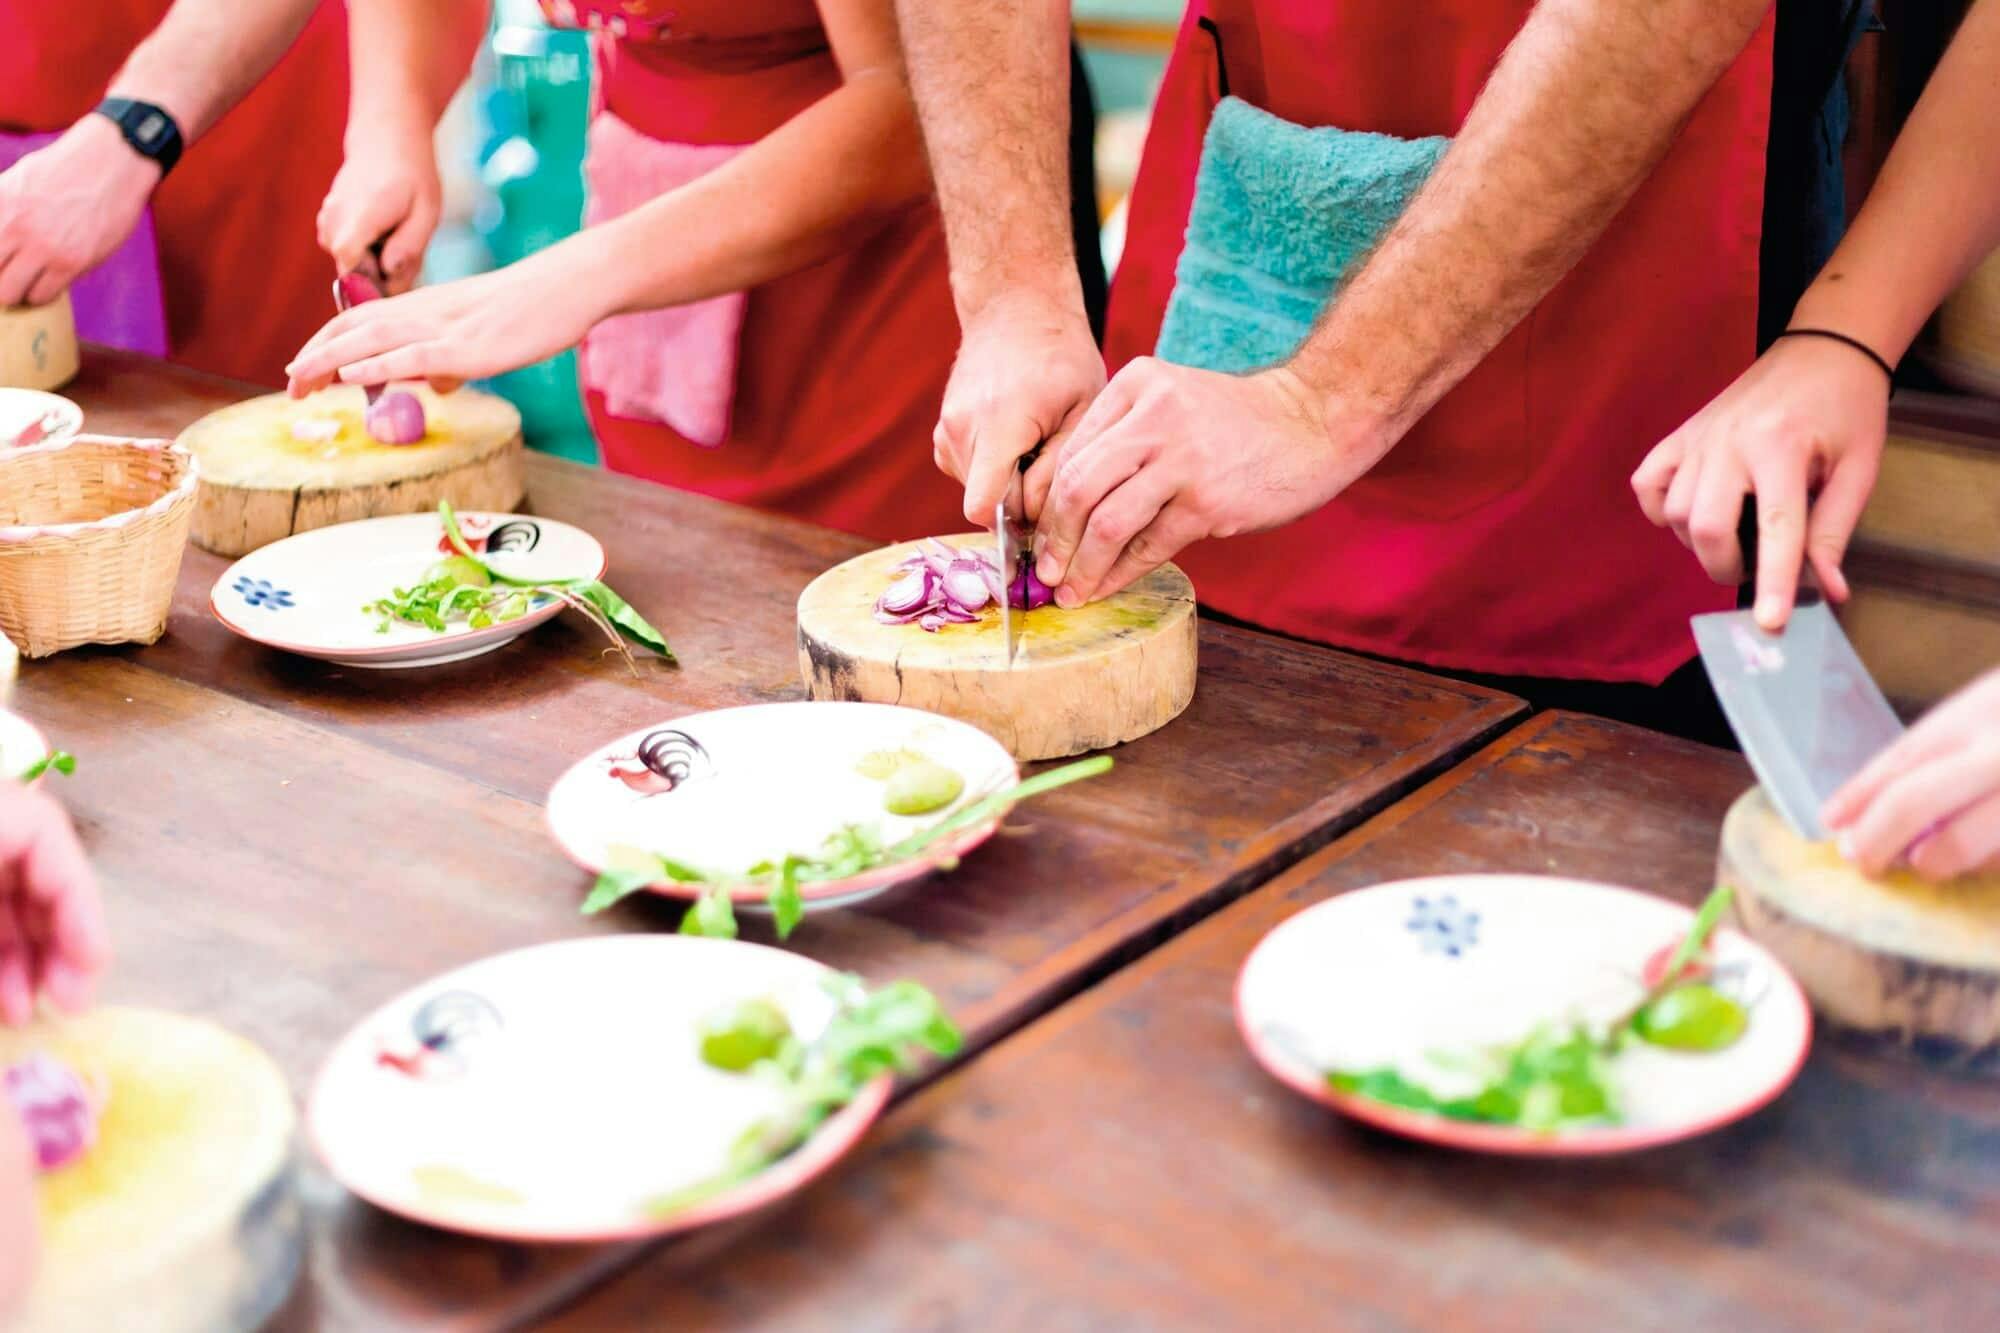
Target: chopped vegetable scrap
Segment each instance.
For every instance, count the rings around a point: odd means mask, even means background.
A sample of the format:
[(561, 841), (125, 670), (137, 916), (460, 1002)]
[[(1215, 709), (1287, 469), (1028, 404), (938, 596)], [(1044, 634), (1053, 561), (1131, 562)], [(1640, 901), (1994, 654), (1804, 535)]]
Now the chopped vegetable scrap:
[[(1114, 764), (1110, 756), (1096, 756), (1038, 774), (1012, 787), (967, 804), (892, 845), (885, 845), (878, 830), (860, 825), (843, 825), (814, 855), (788, 854), (777, 860), (765, 860), (733, 876), (714, 873), (659, 854), (624, 846), (610, 847), (607, 865), (581, 907), (586, 916), (604, 911), (634, 893), (662, 883), (698, 885), (703, 889), (682, 919), (680, 933), (732, 939), (738, 934), (730, 890), (747, 886), (767, 886), (767, 899), (779, 939), (787, 939), (805, 913), (800, 885), (845, 880), (876, 868), (916, 859), (944, 837), (999, 816), (1014, 803), (1107, 771)], [(945, 774), (962, 788), (963, 780), (954, 771), (915, 756)], [(953, 869), (955, 860), (939, 861), (937, 869)]]
[(1741, 1037), (1749, 1022), (1745, 1006), (1709, 984), (1702, 962), (1709, 939), (1731, 899), (1726, 885), (1712, 892), (1672, 953), (1647, 960), (1647, 988), (1640, 1002), (1601, 1032), (1580, 1021), (1541, 1024), (1517, 1043), (1469, 1054), (1435, 1053), (1429, 1059), (1441, 1069), (1472, 1075), (1477, 1084), (1469, 1091), (1444, 1096), (1390, 1066), (1364, 1071), (1328, 1071), (1325, 1076), (1331, 1088), (1386, 1105), (1466, 1121), (1516, 1126), (1540, 1134), (1584, 1126), (1622, 1123), (1612, 1061), (1631, 1037), (1683, 1053), (1722, 1051)]
[(729, 1165), (717, 1176), (651, 1201), (649, 1212), (665, 1217), (711, 1198), (759, 1174), (806, 1142), (822, 1123), (855, 1100), (868, 1085), (883, 1074), (909, 1072), (924, 1052), (947, 1058), (961, 1049), (962, 1035), (933, 994), (915, 982), (899, 981), (872, 991), (853, 975), (838, 975), (825, 981), (837, 1007), (822, 1032), (809, 1043), (799, 1040), (781, 1007), (766, 997), (739, 1002), (703, 1021), (697, 1034), (704, 1062), (727, 1073), (763, 1078), (782, 1090), (784, 1105), (774, 1115), (749, 1127), (732, 1147)]
[(362, 607), (381, 618), (376, 631), (386, 634), (392, 621), (416, 624), (440, 633), (457, 623), (478, 631), (522, 616), (552, 598), (581, 613), (595, 625), (636, 671), (636, 663), (625, 641), (637, 642), (670, 662), (676, 660), (664, 637), (608, 586), (592, 579), (534, 580), (508, 577), (480, 558), (463, 537), (451, 504), (441, 501), (439, 510), (445, 533), (455, 553), (431, 565), (420, 582)]
[(81, 1076), (53, 1056), (38, 1052), (6, 1069), (0, 1083), (25, 1127), (35, 1151), (38, 1168), (44, 1172), (58, 1170), (79, 1158), (95, 1143), (99, 1105)]
[(986, 608), (1004, 598), (1016, 609), (1032, 610), (1052, 603), (1053, 592), (1037, 578), (1031, 561), (1024, 560), (1011, 585), (1004, 582), (1002, 572), (990, 554), (979, 550), (960, 550), (934, 537), (921, 541), (917, 550), (894, 567), (898, 577), (876, 602), (875, 619), (884, 624), (918, 623), (925, 631), (936, 632), (945, 624), (977, 622)]

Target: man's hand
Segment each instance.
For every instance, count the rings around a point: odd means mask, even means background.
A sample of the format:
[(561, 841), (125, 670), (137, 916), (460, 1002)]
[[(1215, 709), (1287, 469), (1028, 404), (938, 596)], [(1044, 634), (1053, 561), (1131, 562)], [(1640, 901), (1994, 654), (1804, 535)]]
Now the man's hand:
[(493, 376), (539, 361), (579, 342), (605, 311), (604, 294), (588, 275), (571, 273), (565, 260), (587, 252), (587, 247), (566, 243), (499, 270), (358, 305), (336, 317), (316, 333), (287, 368), (290, 394), (299, 398), (336, 380), (365, 385), (426, 378), (441, 389), (465, 380)]
[(1757, 622), (1768, 631), (1782, 629), (1793, 607), (1803, 564), (1809, 560), (1818, 582), (1834, 602), (1844, 601), (1849, 591), (1839, 565), (1875, 482), (1885, 441), (1889, 380), (1858, 353), (1827, 339), (1782, 339), (1713, 401), (1649, 453), (1631, 480), (1640, 504), (1653, 524), (1670, 527), (1717, 582), (1735, 585), (1745, 578), (1736, 532), (1745, 494), (1756, 496), (1758, 519)]
[(994, 510), (1013, 485), (1019, 458), (1045, 443), (1051, 445), (1028, 473), (1023, 494), (1026, 519), (1040, 515), (1061, 442), (1082, 418), (1105, 383), (1104, 366), (1081, 306), (1020, 296), (994, 301), (968, 322), (947, 387), (933, 441), (938, 467), (966, 484), (965, 517), (981, 530), (990, 526)]
[(1823, 821), (1837, 834), (1842, 852), (1869, 874), (1880, 874), (1902, 859), (1924, 877), (1941, 880), (1972, 871), (2000, 868), (2000, 671), (1992, 671), (1934, 708), (1829, 799), (1822, 812)]
[(95, 266), (122, 244), (139, 221), (160, 175), (159, 168), (126, 144), (117, 126), (101, 115), (87, 115), (52, 144), (26, 156), (0, 175), (0, 307), (46, 304), (58, 298), (78, 275)]
[(359, 266), (379, 241), (382, 265), (390, 293), (406, 292), (417, 283), (426, 249), (441, 215), (442, 190), (432, 137), (419, 125), (350, 125), (343, 162), (316, 218), (318, 241), (343, 275)]
[(1193, 541), (1276, 527), (1322, 506), (1382, 457), (1392, 440), (1388, 433), (1363, 420), (1331, 420), (1327, 403), (1286, 366), (1238, 377), (1143, 358), (1126, 366), (1106, 388), (1060, 452), (1039, 528), (1038, 576), (1055, 589), (1058, 604), (1069, 608), (1114, 593), (1168, 560)]
[(45, 996), (65, 1010), (76, 1011), (88, 1004), (96, 979), (110, 960), (110, 945), (95, 881), (65, 811), (50, 797), (6, 780), (0, 783), (0, 1023), (17, 1026), (32, 1018), (37, 997)]

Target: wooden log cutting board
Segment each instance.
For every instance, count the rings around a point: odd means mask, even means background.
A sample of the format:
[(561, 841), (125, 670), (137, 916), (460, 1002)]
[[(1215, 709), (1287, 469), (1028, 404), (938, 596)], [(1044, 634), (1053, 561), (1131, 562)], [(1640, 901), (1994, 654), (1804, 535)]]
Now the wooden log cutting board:
[(1810, 843), (1795, 835), (1758, 787), (1737, 800), (1724, 820), (1718, 881), (1734, 887), (1736, 912), (1745, 930), (1771, 950), (1792, 970), (1822, 1015), (1837, 1026), (1877, 1034), (1939, 1054), (1973, 1056), (2000, 1048), (2000, 875), (1987, 874), (1935, 885), (1903, 871), (1872, 880), (1840, 856), (1831, 843)]
[(244, 1040), (202, 1021), (148, 1010), (103, 1008), (82, 1017), (0, 1032), (0, 1068), (39, 1052), (51, 1055), (95, 1085), (103, 1099), (95, 1143), (79, 1158), (38, 1178), (42, 1254), (19, 1323), (6, 1326), (21, 1333), (63, 1333), (141, 1328), (161, 1333), (200, 1333), (257, 1328), (286, 1299), (304, 1252), (304, 1226), (294, 1167), (295, 1110), (285, 1078), (268, 1057)]
[[(501, 397), (466, 388), (442, 397), (421, 386), (410, 388), (424, 404), (428, 433), (415, 444), (394, 446), (377, 443), (364, 428), (365, 394), (356, 386), (337, 386), (298, 401), (276, 393), (223, 408), (193, 423), (179, 438), (199, 459), (201, 476), (191, 535), (197, 546), (233, 558), (295, 533), (356, 519), (429, 510), (445, 499), (461, 508), (506, 512), (518, 506), (524, 495), (522, 442), (519, 413)], [(335, 432), (328, 438), (300, 438), (293, 429), (299, 422), (323, 422)]]
[[(1193, 587), (1178, 567), (1166, 565), (1115, 596), (1069, 612), (1051, 605), (1023, 614), (1018, 657), (1010, 670), (998, 609), (990, 607), (979, 622), (947, 625), (933, 634), (914, 624), (885, 626), (873, 617), (877, 599), (896, 575), (892, 570), (917, 544), (908, 543), (867, 553), (825, 572), (804, 589), (797, 608), (801, 670), (812, 698), (898, 703), (951, 716), (986, 730), (1023, 761), (1072, 755), (1128, 741), (1156, 730), (1187, 708), (1195, 689), (1198, 628)], [(946, 538), (955, 547), (978, 547), (992, 542), (989, 534)]]

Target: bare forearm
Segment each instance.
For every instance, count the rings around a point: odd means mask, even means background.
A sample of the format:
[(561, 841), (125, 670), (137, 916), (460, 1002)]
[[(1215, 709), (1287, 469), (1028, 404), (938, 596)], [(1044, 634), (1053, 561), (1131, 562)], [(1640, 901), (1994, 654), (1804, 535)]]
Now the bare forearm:
[(2000, 126), (1992, 114), (1992, 90), (2000, 81), (2000, 0), (1976, 0), (1905, 126), (1850, 231), (1796, 308), (1794, 324), (1834, 328), (1859, 338), (1892, 361), (1904, 353), (1934, 309), (1971, 268), (2000, 245)]
[(913, 110), (899, 71), (865, 71), (718, 169), (614, 221), (594, 227), (545, 253), (553, 266), (601, 288), (605, 315), (682, 304), (752, 287), (845, 251), (882, 225), (886, 218), (922, 199), (929, 186)]
[(1292, 368), (1342, 415), (1359, 411), (1380, 422), (1383, 438), (1392, 442), (1478, 363), (1577, 262), (1667, 150), (1691, 110), (1740, 52), (1768, 9), (1768, 0), (1651, 0), (1643, 5), (1594, 0), (1543, 0), (1508, 49), (1435, 173), (1294, 359)]
[(415, 126), (429, 134), (466, 77), (488, 24), (488, 0), (347, 0), (349, 10), (352, 81), (350, 124), (352, 133), (380, 125)]
[(155, 103), (172, 114), (189, 142), (200, 137), (259, 82), (287, 51), (310, 18), (320, 0), (247, 0), (243, 3), (218, 3), (214, 0), (177, 0), (156, 29), (135, 49), (108, 88), (109, 94)]
[(954, 294), (961, 318), (968, 322), (993, 299), (1018, 290), (1083, 310), (1069, 219), (1067, 149), (1069, 109), (1068, 0), (1025, 0), (1001, 6), (985, 0), (897, 0), (904, 46), (949, 241)]

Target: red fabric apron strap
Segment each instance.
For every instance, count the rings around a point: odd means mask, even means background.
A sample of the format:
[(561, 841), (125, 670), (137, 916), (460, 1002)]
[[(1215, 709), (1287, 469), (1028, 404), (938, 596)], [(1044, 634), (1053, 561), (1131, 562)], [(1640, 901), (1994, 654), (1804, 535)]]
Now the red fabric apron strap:
[[(1280, 530), (1191, 547), (1182, 559), (1203, 599), (1223, 611), (1288, 633), (1439, 666), (1504, 674), (1656, 683), (1692, 654), (1686, 617), (1731, 603), (1669, 535), (1650, 527), (1632, 499), (1627, 479), (1643, 453), (1730, 381), (1754, 356), (1765, 145), (1770, 95), (1771, 22), (1699, 106), (1664, 161), (1575, 270), (1369, 474), (1325, 508)], [(1112, 299), (1106, 354), (1113, 367), (1153, 350), (1175, 275), (1208, 118), (1219, 96), (1218, 42), (1233, 94), (1300, 125), (1374, 131), (1411, 139), (1456, 134), (1484, 82), (1532, 8), (1532, 0), (1337, 0), (1210, 0), (1192, 5), (1167, 71), (1132, 203), (1130, 228)]]

